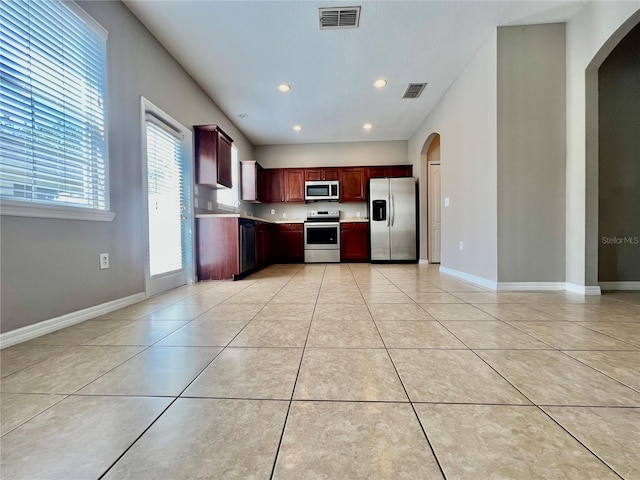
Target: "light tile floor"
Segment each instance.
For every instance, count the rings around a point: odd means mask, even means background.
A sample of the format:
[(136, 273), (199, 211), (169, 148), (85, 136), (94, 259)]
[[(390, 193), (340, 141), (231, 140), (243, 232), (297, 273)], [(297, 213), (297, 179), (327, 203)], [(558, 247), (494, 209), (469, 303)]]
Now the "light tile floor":
[(207, 282), (186, 287), (1, 351), (1, 479), (222, 479), (233, 478), (434, 479), (640, 479), (640, 292), (609, 293), (595, 298), (560, 292), (491, 292), (443, 274), (429, 265), (275, 265), (239, 282)]

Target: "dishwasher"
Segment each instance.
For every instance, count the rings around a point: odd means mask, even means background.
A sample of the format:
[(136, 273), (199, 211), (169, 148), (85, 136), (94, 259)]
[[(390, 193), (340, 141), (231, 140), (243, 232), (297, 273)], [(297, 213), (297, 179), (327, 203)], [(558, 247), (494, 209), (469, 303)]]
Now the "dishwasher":
[(243, 274), (248, 271), (253, 269), (255, 267), (256, 255), (256, 226), (255, 221), (241, 218), (239, 222), (240, 250), (240, 274)]

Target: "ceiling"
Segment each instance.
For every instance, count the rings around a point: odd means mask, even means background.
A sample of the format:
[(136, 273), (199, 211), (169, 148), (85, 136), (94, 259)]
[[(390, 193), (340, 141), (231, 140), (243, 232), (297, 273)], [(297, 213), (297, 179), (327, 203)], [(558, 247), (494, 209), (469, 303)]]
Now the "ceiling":
[[(569, 20), (587, 2), (577, 1), (347, 1), (191, 1), (125, 0), (127, 6), (182, 65), (254, 145), (397, 140), (408, 140), (496, 26), (560, 22)], [(359, 28), (319, 30), (318, 7), (362, 6)], [(409, 83), (429, 83), (418, 99), (401, 99)], [(387, 86), (378, 90), (372, 83), (381, 77), (388, 80)], [(276, 87), (281, 83), (289, 84), (292, 91), (282, 94)], [(369, 121), (374, 127), (367, 131), (362, 126)], [(292, 128), (297, 123), (304, 128), (296, 133)]]

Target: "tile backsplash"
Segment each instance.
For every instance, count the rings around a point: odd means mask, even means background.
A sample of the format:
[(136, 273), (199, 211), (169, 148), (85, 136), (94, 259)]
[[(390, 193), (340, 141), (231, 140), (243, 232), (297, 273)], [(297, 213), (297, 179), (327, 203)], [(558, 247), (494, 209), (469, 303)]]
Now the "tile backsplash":
[[(319, 202), (313, 202), (309, 203), (288, 203), (254, 204), (254, 216), (270, 220), (281, 220), (285, 218), (282, 214), (286, 214), (286, 219), (304, 219), (309, 211), (313, 211), (326, 210), (330, 211), (339, 210), (341, 213), (341, 218), (353, 218), (358, 217), (358, 212), (363, 219), (369, 216), (366, 202), (358, 203)], [(270, 210), (276, 210), (273, 215)]]

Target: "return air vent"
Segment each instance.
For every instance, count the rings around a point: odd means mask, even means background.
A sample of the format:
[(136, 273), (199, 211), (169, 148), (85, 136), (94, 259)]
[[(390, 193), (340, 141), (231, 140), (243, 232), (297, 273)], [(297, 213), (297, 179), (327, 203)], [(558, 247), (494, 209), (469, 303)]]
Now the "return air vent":
[(326, 8), (319, 8), (319, 23), (320, 29), (356, 28), (359, 26), (360, 6), (356, 7)]
[(418, 98), (421, 94), (427, 84), (425, 83), (410, 83), (405, 92), (402, 98), (407, 99), (411, 99)]

